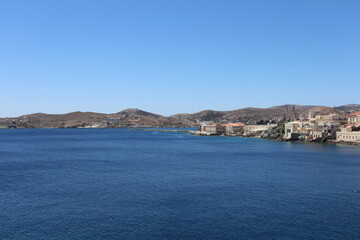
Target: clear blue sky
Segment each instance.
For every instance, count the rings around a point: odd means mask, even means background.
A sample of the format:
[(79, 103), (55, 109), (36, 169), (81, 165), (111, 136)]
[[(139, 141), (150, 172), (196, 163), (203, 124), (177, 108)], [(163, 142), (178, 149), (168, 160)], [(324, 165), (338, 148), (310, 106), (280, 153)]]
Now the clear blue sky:
[(86, 1), (74, 0), (43, 1), (27, 0), (3, 0), (0, 5), (0, 117), (21, 115), (35, 112), (60, 113), (75, 111), (117, 112), (125, 108), (133, 107), (166, 115), (182, 112), (194, 112), (206, 109), (229, 110), (250, 106), (265, 107), (287, 103), (326, 105), (333, 106), (351, 103), (360, 103), (359, 85), (360, 69), (360, 1), (356, 0), (307, 0), (262, 0), (220, 0), (216, 1), (204, 0), (143, 0)]

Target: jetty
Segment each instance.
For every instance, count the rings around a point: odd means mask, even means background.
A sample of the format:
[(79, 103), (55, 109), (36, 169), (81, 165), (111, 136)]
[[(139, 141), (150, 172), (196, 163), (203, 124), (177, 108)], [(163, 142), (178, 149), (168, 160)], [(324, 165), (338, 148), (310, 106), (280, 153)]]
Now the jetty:
[(176, 129), (160, 129), (148, 128), (150, 129), (146, 128), (128, 128), (125, 130), (138, 131), (144, 131), (161, 132), (185, 132), (189, 133), (192, 132), (196, 132), (192, 130)]

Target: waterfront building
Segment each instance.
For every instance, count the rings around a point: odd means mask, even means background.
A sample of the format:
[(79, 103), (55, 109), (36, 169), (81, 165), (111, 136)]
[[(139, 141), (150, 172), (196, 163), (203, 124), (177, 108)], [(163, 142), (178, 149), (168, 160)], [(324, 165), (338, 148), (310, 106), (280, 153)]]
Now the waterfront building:
[(200, 132), (211, 135), (221, 135), (226, 133), (226, 126), (223, 125), (218, 123), (213, 123), (215, 124), (203, 125), (201, 126), (200, 131)]
[(225, 133), (228, 135), (236, 135), (240, 134), (243, 130), (244, 126), (246, 126), (245, 124), (241, 123), (229, 123), (227, 124), (223, 124), (224, 127), (225, 125)]
[(285, 139), (291, 140), (290, 139), (296, 140), (300, 134), (300, 130), (303, 126), (303, 121), (293, 121), (285, 124), (285, 133), (283, 137)]
[(310, 132), (314, 127), (311, 123), (310, 121), (294, 121), (285, 124), (285, 134), (298, 133), (305, 134), (309, 134)]
[(252, 131), (254, 131), (264, 129), (268, 129), (270, 125), (246, 125), (242, 123), (228, 123), (226, 124), (215, 123), (211, 124), (205, 124), (201, 126), (200, 131), (201, 133), (209, 135), (238, 135), (242, 134), (245, 130), (246, 128), (249, 132), (250, 127)]
[(244, 128), (244, 133), (245, 135), (254, 134), (260, 134), (264, 132), (273, 127), (275, 127), (278, 125), (276, 124), (269, 124), (265, 125), (245, 125)]
[(336, 140), (339, 142), (347, 142), (360, 143), (360, 124), (350, 124), (343, 126), (341, 129), (341, 131), (336, 133)]
[(300, 128), (301, 124), (301, 122), (299, 121), (292, 121), (294, 122), (289, 122), (285, 124), (285, 134), (296, 133), (297, 133), (299, 128)]
[(321, 140), (327, 137), (328, 135), (329, 137), (329, 134), (325, 132), (319, 131), (312, 131), (311, 134), (310, 134), (313, 141)]

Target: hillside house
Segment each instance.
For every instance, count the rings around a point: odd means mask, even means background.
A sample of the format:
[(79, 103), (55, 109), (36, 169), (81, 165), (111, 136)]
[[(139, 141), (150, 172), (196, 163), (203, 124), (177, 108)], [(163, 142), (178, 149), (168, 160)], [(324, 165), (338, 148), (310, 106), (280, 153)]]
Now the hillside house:
[(348, 124), (360, 124), (360, 112), (355, 112), (357, 113), (349, 114), (348, 117)]

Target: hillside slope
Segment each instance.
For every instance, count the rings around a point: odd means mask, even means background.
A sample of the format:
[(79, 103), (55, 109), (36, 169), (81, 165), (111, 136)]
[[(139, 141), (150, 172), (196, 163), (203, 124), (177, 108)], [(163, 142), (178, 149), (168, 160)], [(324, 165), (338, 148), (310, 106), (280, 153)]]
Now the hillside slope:
[(0, 119), (0, 128), (77, 128), (98, 127), (102, 128), (117, 127), (185, 127), (198, 126), (203, 122), (217, 122), (221, 123), (232, 122), (241, 122), (249, 124), (260, 123), (264, 123), (270, 121), (275, 121), (285, 117), (294, 118), (294, 116), (302, 116), (306, 117), (310, 111), (314, 114), (328, 114), (334, 112), (343, 113), (345, 114), (360, 111), (360, 104), (350, 104), (337, 107), (302, 105), (287, 105), (275, 106), (267, 108), (245, 108), (229, 111), (222, 111), (206, 110), (190, 114), (177, 114), (168, 117), (138, 109), (126, 109), (117, 113), (109, 114), (90, 112), (74, 112), (63, 114), (54, 114), (38, 113), (26, 115), (14, 118), (4, 118)]

